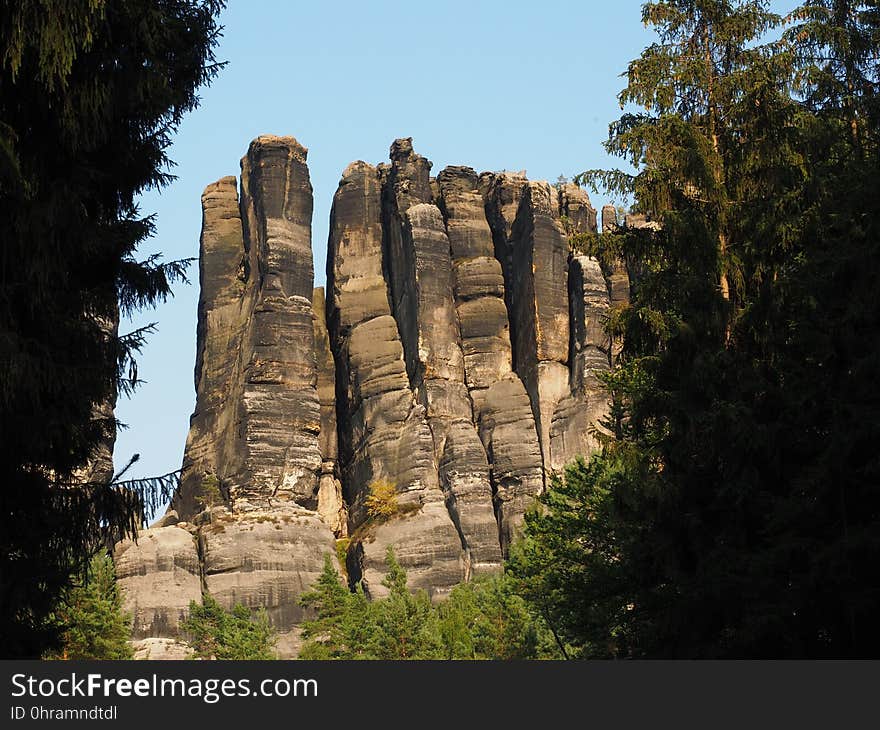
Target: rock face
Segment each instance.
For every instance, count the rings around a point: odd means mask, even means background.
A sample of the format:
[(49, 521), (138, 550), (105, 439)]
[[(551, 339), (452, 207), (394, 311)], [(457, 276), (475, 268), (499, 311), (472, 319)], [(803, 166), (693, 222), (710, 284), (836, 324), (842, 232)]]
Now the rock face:
[(472, 414), (488, 463), (501, 547), (506, 550), (525, 510), (541, 489), (543, 482), (543, 467), (535, 422), (522, 380), (514, 372), (503, 265), (495, 255), (495, 246), (486, 214), (486, 204), (480, 189), (480, 179), (470, 167), (448, 167), (437, 176), (453, 264), (455, 302), (465, 361), (465, 376), (472, 407)]
[(126, 540), (116, 545), (114, 556), (117, 579), (125, 597), (126, 610), (132, 613), (133, 619), (132, 635), (135, 640), (160, 637), (173, 638), (180, 634), (180, 624), (187, 616), (190, 600), (201, 601), (201, 574), (197, 542), (189, 530), (176, 526), (150, 528), (140, 533), (137, 542)]
[(585, 193), (573, 184), (555, 188), (519, 174), (478, 172), (454, 165), (431, 177), (431, 163), (414, 151), (410, 138), (392, 144), (389, 164), (352, 163), (343, 173), (333, 201), (324, 288), (313, 288), (311, 237), (312, 193), (304, 148), (294, 138), (265, 136), (254, 140), (241, 164), (241, 181), (229, 176), (209, 185), (203, 196), (195, 410), (185, 451), (181, 489), (161, 523), (116, 547), (118, 577), (144, 653), (180, 656), (181, 624), (190, 601), (209, 593), (224, 606), (264, 607), (280, 635), (280, 655), (295, 656), (303, 613), (298, 603), (342, 538), (347, 540), (346, 570), (352, 584), (360, 582), (371, 597), (382, 596), (385, 552), (392, 546), (411, 583), (439, 600), (457, 583), (500, 570), (504, 555), (549, 472), (598, 446), (592, 430), (608, 410), (600, 373), (611, 367), (612, 348), (602, 326), (626, 270), (603, 272), (594, 259), (569, 253), (568, 233), (597, 231), (596, 212)]
[(296, 600), (321, 572), (324, 555), (335, 553), (334, 528), (341, 534), (345, 520), (336, 466), (334, 382), (322, 306), (313, 312), (313, 272), (311, 242), (312, 195), (305, 150), (294, 138), (264, 136), (254, 140), (241, 163), (241, 193), (236, 191), (236, 179), (229, 176), (207, 187), (202, 197), (203, 221), (200, 249), (200, 283), (195, 380), (197, 398), (184, 458), (181, 488), (172, 507), (184, 522), (143, 532), (136, 543), (123, 543), (116, 548), (119, 582), (134, 620), (134, 638), (176, 637), (190, 601), (210, 592), (223, 606), (264, 607), (280, 635), (279, 647), (286, 653), (294, 653), (296, 628), (303, 615)]

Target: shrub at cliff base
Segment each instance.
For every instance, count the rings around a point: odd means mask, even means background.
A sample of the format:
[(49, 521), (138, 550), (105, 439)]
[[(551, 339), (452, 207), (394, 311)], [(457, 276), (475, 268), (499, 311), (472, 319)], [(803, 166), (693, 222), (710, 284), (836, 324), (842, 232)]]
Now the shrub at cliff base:
[(190, 602), (189, 615), (182, 625), (182, 629), (192, 637), (189, 642), (198, 658), (225, 660), (269, 660), (277, 658), (273, 650), (276, 639), (276, 632), (269, 624), (265, 609), (261, 608), (254, 617), (250, 609), (238, 603), (231, 612), (224, 610), (212, 596), (206, 594), (201, 605), (194, 601)]

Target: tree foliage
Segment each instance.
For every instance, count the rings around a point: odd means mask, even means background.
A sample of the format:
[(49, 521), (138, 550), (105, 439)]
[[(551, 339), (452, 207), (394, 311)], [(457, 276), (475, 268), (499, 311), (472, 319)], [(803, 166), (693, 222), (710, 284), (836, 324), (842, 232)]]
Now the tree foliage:
[(264, 660), (275, 659), (274, 646), (277, 636), (275, 630), (270, 626), (265, 608), (261, 608), (254, 617), (248, 607), (237, 603), (231, 612), (224, 610), (211, 595), (205, 595), (201, 605), (191, 600), (187, 619), (181, 624), (181, 628), (190, 635), (189, 643), (195, 651), (197, 658), (223, 660)]
[(92, 559), (88, 572), (84, 579), (78, 577), (77, 582), (68, 591), (54, 613), (54, 620), (61, 629), (62, 640), (60, 650), (51, 654), (49, 658), (76, 660), (116, 660), (132, 658), (132, 651), (129, 643), (131, 616), (124, 612), (115, 576), (113, 562), (108, 554), (102, 551)]
[(385, 479), (380, 479), (370, 483), (365, 503), (367, 514), (370, 519), (382, 521), (394, 516), (398, 511), (397, 492), (395, 484)]
[(375, 659), (398, 660), (453, 659), (534, 659), (558, 656), (542, 621), (533, 615), (525, 601), (514, 592), (512, 583), (500, 576), (456, 586), (446, 600), (434, 605), (424, 591), (411, 592), (407, 587), (406, 574), (390, 547), (386, 557), (388, 572), (382, 583), (389, 593), (383, 598), (369, 600), (360, 584), (353, 591), (344, 586), (328, 555), (324, 567), (312, 590), (301, 597), (300, 604), (311, 610), (314, 617), (304, 623), (303, 637), (306, 641), (299, 655), (301, 659)]
[(352, 592), (343, 583), (333, 564), (331, 557), (326, 555), (322, 572), (312, 589), (300, 597), (300, 605), (312, 611), (315, 617), (303, 623), (303, 638), (305, 642), (300, 653), (300, 659), (374, 659), (370, 645), (375, 633), (374, 612), (362, 589)]
[(301, 597), (300, 604), (315, 611), (316, 618), (305, 623), (303, 636), (307, 639), (299, 658), (320, 659), (429, 659), (440, 658), (440, 645), (436, 627), (436, 615), (424, 590), (411, 595), (406, 586), (406, 575), (389, 547), (386, 559), (388, 573), (382, 583), (388, 591), (387, 597), (376, 601), (369, 601), (361, 585), (353, 592), (343, 586), (329, 556), (325, 558), (324, 568), (314, 589)]
[(186, 261), (163, 262), (159, 256), (137, 259), (136, 249), (153, 231), (153, 218), (140, 215), (136, 200), (141, 192), (170, 183), (168, 148), (182, 117), (198, 104), (197, 89), (211, 80), (220, 68), (213, 55), (220, 31), (217, 20), (222, 0), (95, 0), (46, 4), (40, 0), (2, 0), (0, 8), (0, 216), (4, 244), (0, 256), (0, 540), (0, 652), (4, 656), (39, 656), (58, 636), (46, 619), (72, 573), (82, 573), (98, 544), (132, 532), (176, 484), (176, 476), (121, 483), (104, 470), (88, 468), (115, 435), (117, 425), (108, 406), (139, 383), (134, 358), (150, 328), (118, 334), (118, 316), (163, 300), (171, 293), (171, 284), (185, 278)]
[(633, 280), (632, 301), (611, 323), (623, 337), (622, 365), (607, 378), (614, 400), (602, 454), (574, 465), (542, 496), (542, 512), (527, 517), (526, 541), (514, 553), (510, 568), (527, 597), (574, 653), (583, 656), (740, 657), (871, 656), (880, 648), (880, 634), (873, 619), (880, 602), (873, 574), (880, 552), (880, 465), (875, 448), (880, 401), (874, 385), (880, 351), (880, 301), (869, 293), (878, 277), (878, 200), (872, 181), (877, 169), (878, 18), (874, 4), (838, 1), (805, 4), (784, 20), (768, 12), (766, 2), (670, 0), (644, 4), (644, 20), (657, 29), (659, 40), (630, 64), (620, 102), (644, 109), (626, 112), (610, 129), (607, 150), (631, 162), (636, 172), (587, 173), (581, 178), (631, 195), (636, 209), (660, 223), (658, 229), (625, 229), (590, 242), (591, 250), (623, 252)]
[(217, 505), (222, 505), (225, 501), (220, 482), (217, 476), (213, 474), (207, 474), (201, 481), (196, 497), (203, 509), (207, 509)]
[(393, 549), (389, 546), (386, 557), (388, 573), (381, 583), (388, 591), (387, 597), (375, 604), (375, 630), (371, 643), (376, 658), (399, 660), (440, 658), (440, 645), (437, 632), (436, 617), (427, 594), (423, 589), (411, 594), (407, 587), (406, 573), (396, 560)]
[(444, 659), (479, 660), (525, 660), (563, 658), (542, 618), (535, 615), (519, 592), (519, 587), (505, 575), (482, 578), (455, 586), (446, 601), (438, 605), (439, 627)]

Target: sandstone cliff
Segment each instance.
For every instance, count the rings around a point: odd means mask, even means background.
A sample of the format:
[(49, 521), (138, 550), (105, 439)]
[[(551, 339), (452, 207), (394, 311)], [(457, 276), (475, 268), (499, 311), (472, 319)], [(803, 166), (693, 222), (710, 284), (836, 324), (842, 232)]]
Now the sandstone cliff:
[[(596, 447), (593, 430), (606, 411), (608, 399), (597, 374), (610, 368), (614, 354), (602, 325), (610, 306), (629, 295), (623, 265), (604, 273), (595, 259), (570, 254), (567, 234), (596, 230), (597, 215), (585, 193), (574, 185), (555, 187), (507, 173), (478, 173), (467, 167), (448, 167), (432, 178), (430, 162), (415, 152), (408, 138), (393, 142), (389, 164), (352, 163), (344, 172), (333, 201), (324, 289), (313, 289), (311, 238), (312, 193), (304, 148), (291, 137), (256, 138), (242, 161), (240, 181), (228, 176), (208, 186), (203, 194), (195, 408), (185, 452), (181, 489), (166, 517), (116, 549), (117, 573), (140, 643), (177, 638), (189, 603), (208, 592), (222, 604), (264, 607), (281, 635), (281, 655), (295, 654), (302, 612), (296, 601), (320, 572), (325, 555), (345, 546), (346, 573), (372, 596), (382, 596), (385, 548), (392, 545), (412, 584), (440, 599), (458, 582), (500, 569), (505, 552), (549, 472)], [(383, 493), (391, 516), (377, 516), (370, 506)]]

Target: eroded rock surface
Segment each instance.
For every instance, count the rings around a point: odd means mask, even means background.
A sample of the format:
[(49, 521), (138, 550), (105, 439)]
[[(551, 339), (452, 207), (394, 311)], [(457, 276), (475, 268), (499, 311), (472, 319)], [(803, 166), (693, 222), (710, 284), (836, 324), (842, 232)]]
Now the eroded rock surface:
[[(382, 596), (385, 550), (392, 544), (402, 565), (407, 569), (412, 584), (434, 592), (443, 591), (462, 580), (464, 559), (460, 538), (446, 512), (435, 459), (432, 432), (427, 422), (426, 407), (411, 389), (398, 322), (394, 315), (383, 253), (382, 171), (364, 162), (354, 162), (345, 170), (333, 203), (327, 265), (327, 317), (331, 346), (336, 361), (339, 426), (340, 469), (353, 537), (347, 567), (352, 580), (362, 580), (370, 595)], [(380, 524), (369, 515), (365, 502), (373, 490), (384, 485), (392, 485), (399, 514)], [(424, 192), (430, 190), (426, 171), (416, 179)], [(412, 293), (398, 292), (407, 299), (406, 307), (416, 307)]]
[[(503, 252), (501, 263), (505, 270), (505, 284), (508, 290), (508, 307), (510, 318), (517, 323), (512, 329), (513, 361), (516, 371), (522, 379), (531, 402), (545, 469), (554, 465), (550, 448), (550, 431), (555, 407), (569, 391), (568, 353), (569, 347), (568, 262), (569, 253), (566, 235), (559, 220), (556, 194), (547, 183), (522, 181), (506, 176), (490, 185), (487, 203), (491, 212), (490, 217), (495, 223), (496, 249)], [(506, 200), (517, 198), (519, 202), (513, 222), (507, 230), (513, 205)], [(518, 193), (506, 193), (507, 188), (520, 185)]]
[(486, 214), (480, 179), (473, 169), (465, 167), (448, 167), (438, 175), (438, 183), (453, 262), (454, 293), (465, 364), (465, 377), (472, 404), (473, 419), (488, 461), (500, 545), (506, 550), (526, 508), (540, 491), (543, 483), (542, 459), (534, 419), (522, 380), (514, 373), (508, 313), (505, 297), (505, 279), (501, 261), (495, 256), (495, 245)]
[(174, 638), (180, 635), (180, 624), (187, 617), (190, 601), (201, 601), (201, 573), (196, 538), (186, 529), (176, 526), (149, 528), (141, 532), (136, 541), (125, 540), (117, 544), (114, 553), (116, 576), (124, 601), (125, 610), (131, 613), (133, 618), (132, 635), (134, 639), (163, 637)]
[(193, 649), (184, 642), (169, 638), (145, 638), (147, 639), (134, 640), (130, 642), (133, 652), (133, 659), (138, 660), (185, 660), (192, 659), (194, 655)]

